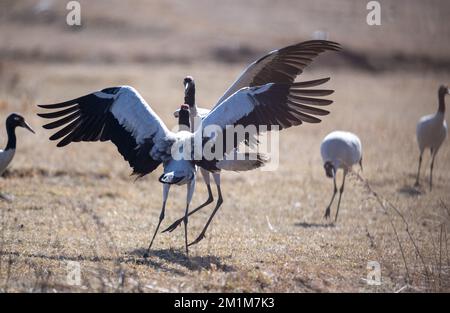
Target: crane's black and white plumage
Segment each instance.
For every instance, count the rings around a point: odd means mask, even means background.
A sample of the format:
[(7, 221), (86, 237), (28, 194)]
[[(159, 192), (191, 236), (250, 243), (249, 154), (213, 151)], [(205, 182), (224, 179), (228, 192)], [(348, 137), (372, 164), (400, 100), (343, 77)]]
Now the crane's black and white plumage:
[(339, 196), (335, 219), (336, 222), (338, 215), (342, 194), (344, 190), (345, 180), (347, 173), (351, 170), (353, 165), (359, 163), (362, 170), (362, 147), (360, 139), (353, 133), (342, 131), (333, 131), (324, 138), (321, 144), (321, 155), (323, 160), (325, 172), (328, 177), (333, 178), (334, 189), (332, 197), (329, 204), (326, 209), (324, 218), (329, 218), (330, 214), (330, 208), (337, 192), (336, 179), (336, 174), (338, 169), (343, 169), (343, 179), (341, 187), (339, 191)]
[[(176, 133), (169, 131), (166, 126), (135, 89), (127, 86), (107, 88), (72, 100), (56, 104), (40, 105), (43, 109), (55, 109), (56, 111), (39, 114), (39, 116), (57, 120), (43, 126), (48, 129), (61, 128), (49, 138), (53, 140), (59, 140), (57, 146), (62, 147), (72, 142), (89, 141), (112, 141), (133, 169), (133, 173), (139, 176), (143, 176), (153, 171), (163, 162), (164, 173), (159, 179), (164, 185), (185, 183), (189, 185), (194, 181), (196, 165), (212, 172), (230, 168), (225, 155), (238, 146), (244, 139), (233, 142), (231, 149), (211, 149), (224, 152), (213, 158), (205, 155), (186, 157), (186, 151), (197, 151), (195, 136), (201, 136), (202, 154), (206, 147), (219, 147), (224, 144), (217, 139), (224, 136), (204, 134), (204, 130), (210, 126), (223, 133), (230, 127), (237, 125), (267, 126), (268, 131), (275, 125), (281, 129), (307, 122), (316, 123), (321, 121), (315, 115), (325, 115), (329, 112), (316, 107), (331, 104), (331, 100), (315, 98), (331, 94), (332, 90), (308, 89), (326, 83), (330, 78), (301, 82), (293, 82), (312, 59), (324, 51), (341, 49), (337, 43), (315, 40), (298, 44), (274, 51), (251, 64), (214, 107), (203, 119), (201, 125), (195, 133), (184, 131)], [(175, 157), (173, 150), (178, 151), (178, 147), (191, 147), (182, 151), (182, 158)], [(159, 223), (164, 219), (164, 204)], [(187, 231), (187, 204), (185, 218), (185, 228)], [(184, 237), (187, 243), (187, 232)], [(262, 161), (255, 164), (263, 165)]]
[(11, 162), (15, 154), (16, 148), (16, 143), (17, 141), (15, 131), (17, 127), (22, 127), (27, 129), (34, 134), (34, 131), (21, 115), (16, 113), (12, 113), (7, 117), (6, 122), (6, 126), (7, 134), (8, 138), (6, 146), (4, 150), (0, 150), (0, 176), (2, 175), (8, 166)]
[(438, 90), (438, 111), (434, 114), (423, 116), (417, 124), (416, 131), (417, 140), (420, 152), (418, 169), (415, 186), (418, 186), (423, 153), (425, 149), (429, 148), (431, 153), (430, 178), (429, 183), (430, 191), (432, 188), (432, 174), (436, 155), (447, 136), (448, 130), (447, 124), (445, 120), (445, 95), (450, 94), (450, 89), (446, 86), (441, 85)]
[[(208, 199), (202, 204), (187, 214), (190, 216), (201, 209), (214, 201), (210, 183), (210, 174), (212, 175), (217, 188), (218, 196), (216, 205), (202, 231), (195, 241), (191, 242), (189, 245), (195, 244), (202, 240), (213, 218), (222, 204), (223, 202), (223, 198), (220, 185), (220, 170), (212, 172), (200, 167), (200, 171), (203, 179), (207, 187), (208, 195)], [(192, 76), (188, 76), (184, 78), (183, 83), (185, 92), (184, 103), (189, 106), (190, 124), (190, 128), (191, 132), (195, 132), (201, 125), (203, 119), (211, 110), (197, 107), (195, 100), (195, 82)], [(233, 157), (225, 156), (228, 170), (242, 171), (251, 170), (260, 167), (267, 160), (262, 154), (243, 153), (238, 156), (238, 151), (232, 151), (231, 156)], [(171, 232), (177, 228), (183, 221), (185, 217), (181, 217), (164, 230), (161, 232)], [(180, 115), (179, 115), (183, 108), (183, 106), (174, 112), (174, 116), (179, 119)]]
[[(293, 83), (295, 79), (312, 60), (318, 54), (326, 50), (339, 50), (340, 48), (338, 44), (327, 41), (313, 40), (273, 51), (250, 64), (219, 100), (219, 104), (240, 89), (246, 87), (261, 86), (273, 82), (287, 84), (292, 89), (285, 107), (279, 106), (268, 111), (266, 118), (273, 123), (259, 124), (268, 126), (275, 125), (281, 128), (300, 124), (304, 121), (314, 123), (320, 122), (319, 118), (303, 113), (308, 113), (316, 115), (327, 115), (328, 111), (307, 106), (306, 103), (320, 106), (331, 104), (331, 100), (313, 98), (309, 96), (325, 96), (331, 94), (334, 90), (313, 90), (304, 88), (317, 86), (327, 82), (329, 78), (297, 83)], [(185, 90), (185, 103), (189, 104), (191, 116), (191, 127), (194, 132), (203, 119), (207, 117), (210, 110), (197, 107), (195, 100), (195, 82), (191, 76), (187, 76), (184, 80)], [(220, 172), (212, 168), (212, 175), (218, 190), (218, 200), (216, 206), (205, 227), (201, 233), (193, 243), (198, 243), (204, 236), (208, 226), (223, 201), (220, 185)], [(188, 214), (191, 215), (214, 201), (211, 189), (209, 172), (205, 167), (201, 167), (201, 172), (208, 190), (208, 200)], [(163, 231), (172, 231), (180, 225), (184, 218), (180, 218)], [(270, 114), (279, 109), (284, 110), (286, 115), (284, 118), (273, 115), (271, 120)], [(239, 167), (239, 162), (231, 161), (227, 163), (232, 167)], [(244, 119), (235, 124), (249, 126)], [(225, 118), (234, 112), (218, 113)], [(254, 113), (257, 119), (261, 114), (256, 108)], [(178, 110), (174, 112), (174, 116), (178, 117)]]
[[(211, 172), (201, 167), (199, 168), (207, 188), (208, 194), (208, 199), (202, 204), (188, 213), (189, 217), (193, 214), (213, 202), (214, 198), (212, 193), (210, 179), (210, 173), (212, 176), (217, 189), (218, 197), (216, 205), (212, 212), (199, 236), (190, 245), (195, 244), (202, 240), (213, 218), (223, 203), (223, 198), (220, 183), (221, 179), (219, 170)], [(268, 159), (265, 156), (259, 153), (240, 153), (235, 149), (226, 156), (227, 170), (242, 171), (250, 170), (258, 167)], [(188, 76), (184, 78), (183, 82), (185, 89), (185, 103), (189, 106), (191, 130), (194, 133), (200, 126), (204, 117), (211, 111), (208, 109), (197, 107), (195, 100), (195, 82), (192, 76)], [(167, 231), (171, 232), (177, 228), (183, 222), (183, 217), (174, 222), (167, 228), (163, 232)], [(174, 112), (175, 118), (179, 116), (180, 108)]]
[[(210, 111), (210, 109), (202, 108), (197, 106), (195, 99), (196, 99), (196, 91), (195, 82), (192, 76), (186, 76), (183, 81), (184, 91), (185, 89), (184, 103), (189, 106), (190, 120), (191, 130), (193, 131), (197, 130), (201, 123), (201, 121)], [(178, 116), (180, 109), (177, 109), (174, 113), (175, 118), (178, 118)]]
[[(192, 139), (192, 134), (189, 130), (182, 130), (175, 133), (170, 131), (157, 115), (134, 88), (126, 86), (108, 88), (68, 101), (56, 104), (38, 105), (42, 108), (58, 110), (50, 113), (40, 113), (39, 116), (45, 118), (56, 118), (57, 120), (42, 126), (47, 129), (62, 128), (51, 136), (49, 140), (59, 140), (57, 146), (62, 147), (72, 142), (87, 141), (112, 141), (133, 170), (133, 174), (141, 177), (153, 171), (163, 162), (164, 172), (158, 180), (163, 184), (163, 203), (159, 223), (148, 248), (150, 249), (160, 224), (164, 218), (166, 202), (171, 184), (181, 185), (186, 184), (188, 188), (187, 199), (187, 208), (191, 200), (195, 185), (195, 164), (191, 161), (182, 158), (174, 159), (173, 155), (172, 146), (183, 147)], [(179, 125), (189, 125), (189, 112), (186, 108), (180, 112)], [(185, 218), (185, 227), (187, 230), (187, 218)], [(187, 235), (186, 237), (186, 250), (187, 248)]]
[[(210, 224), (215, 214), (223, 202), (223, 199), (220, 184), (220, 171), (212, 172), (200, 167), (200, 171), (207, 188), (208, 194), (208, 199), (202, 204), (188, 213), (189, 216), (193, 214), (213, 202), (214, 199), (210, 183), (210, 174), (212, 175), (217, 188), (218, 197), (216, 205), (202, 232), (192, 244), (198, 243), (204, 236), (208, 227)], [(183, 82), (185, 93), (184, 101), (189, 107), (191, 132), (195, 132), (200, 127), (202, 119), (211, 111), (208, 109), (197, 107), (195, 99), (195, 82), (192, 76), (188, 76), (184, 78)], [(162, 232), (171, 232), (181, 225), (183, 218), (180, 218), (173, 223)], [(264, 158), (257, 156), (254, 160), (254, 162), (260, 162)], [(174, 112), (174, 116), (178, 119), (180, 110), (178, 109)], [(250, 164), (247, 164), (250, 170), (259, 164)]]
[(189, 106), (182, 106), (179, 113), (179, 129), (176, 135), (181, 139), (174, 143), (182, 143), (176, 151), (171, 150), (171, 158), (164, 161), (164, 173), (159, 180), (163, 184), (163, 205), (158, 224), (148, 248), (147, 256), (152, 245), (161, 223), (164, 218), (165, 212), (165, 207), (169, 190), (171, 184), (175, 184), (180, 185), (187, 184), (187, 196), (185, 214), (183, 219), (185, 227), (185, 243), (186, 253), (188, 256), (187, 222), (188, 224), (188, 210), (194, 192), (195, 186), (196, 166), (190, 160), (182, 158), (179, 153), (183, 154), (184, 144), (188, 143), (189, 144), (192, 139), (192, 133), (190, 132), (189, 111)]

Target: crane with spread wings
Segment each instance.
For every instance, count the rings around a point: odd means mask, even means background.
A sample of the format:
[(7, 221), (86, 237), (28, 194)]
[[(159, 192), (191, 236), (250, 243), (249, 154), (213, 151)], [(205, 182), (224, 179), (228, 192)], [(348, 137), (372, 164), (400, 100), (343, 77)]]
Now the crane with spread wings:
[[(251, 125), (257, 128), (263, 126), (270, 131), (275, 125), (279, 130), (304, 123), (320, 123), (319, 117), (330, 113), (319, 107), (331, 104), (332, 100), (319, 98), (331, 94), (334, 90), (320, 89), (310, 89), (328, 82), (329, 78), (325, 78), (300, 82), (294, 80), (321, 52), (340, 50), (340, 44), (322, 40), (312, 40), (275, 50), (250, 64), (218, 101), (208, 114), (203, 117), (200, 127), (194, 132), (183, 130), (176, 132), (171, 132), (151, 107), (135, 89), (129, 86), (112, 87), (103, 89), (72, 100), (54, 104), (44, 104), (38, 106), (53, 111), (37, 114), (43, 118), (55, 120), (42, 126), (47, 129), (61, 128), (51, 135), (50, 140), (58, 140), (57, 147), (63, 147), (73, 142), (90, 141), (110, 141), (116, 145), (119, 152), (133, 169), (133, 174), (141, 177), (155, 170), (162, 163), (164, 171), (159, 180), (163, 185), (163, 202), (158, 224), (148, 247), (149, 252), (154, 239), (165, 214), (165, 207), (170, 187), (174, 184), (181, 185), (186, 184), (188, 189), (185, 213), (183, 219), (185, 231), (185, 248), (188, 255), (188, 241), (187, 230), (189, 207), (195, 186), (196, 166), (212, 172), (223, 170), (248, 170), (260, 167), (265, 161), (256, 153), (253, 158), (245, 155), (237, 169), (230, 167), (226, 155), (240, 144), (239, 140), (234, 141), (231, 147), (223, 147), (217, 136), (205, 135), (205, 129), (212, 127), (225, 134), (229, 127), (240, 125), (245, 127)], [(198, 141), (202, 147), (223, 152), (220, 156), (215, 152), (212, 157), (205, 155), (192, 155), (199, 150), (192, 146)], [(189, 123), (188, 107), (180, 109), (179, 125)], [(204, 236), (206, 227), (193, 243), (198, 243)], [(196, 136), (200, 136), (201, 140), (195, 140)]]

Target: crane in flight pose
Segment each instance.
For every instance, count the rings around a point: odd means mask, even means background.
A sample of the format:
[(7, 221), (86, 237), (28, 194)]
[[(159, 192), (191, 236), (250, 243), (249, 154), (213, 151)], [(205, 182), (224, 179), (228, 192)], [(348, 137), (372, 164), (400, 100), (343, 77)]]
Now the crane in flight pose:
[[(248, 143), (244, 138), (233, 140), (231, 145), (226, 144), (225, 134), (238, 125), (245, 127), (252, 125), (258, 130), (263, 125), (268, 131), (272, 128), (282, 129), (302, 124), (303, 122), (317, 123), (321, 120), (314, 115), (325, 115), (330, 112), (317, 107), (331, 104), (332, 100), (316, 98), (331, 94), (333, 90), (315, 89), (308, 88), (321, 85), (329, 80), (328, 78), (299, 82), (295, 82), (296, 78), (317, 55), (328, 50), (340, 50), (339, 44), (330, 41), (312, 40), (273, 51), (252, 63), (224, 94), (213, 108), (202, 120), (201, 126), (193, 133), (188, 131), (171, 132), (151, 107), (135, 89), (129, 86), (112, 87), (103, 89), (72, 100), (54, 104), (38, 105), (53, 112), (37, 114), (43, 118), (56, 120), (44, 125), (46, 129), (61, 128), (51, 136), (49, 140), (59, 140), (57, 147), (63, 147), (73, 142), (90, 141), (110, 141), (116, 145), (119, 152), (133, 169), (133, 174), (141, 177), (155, 170), (162, 163), (165, 170), (158, 180), (163, 184), (163, 203), (158, 224), (148, 247), (149, 252), (160, 225), (165, 216), (165, 206), (171, 184), (188, 185), (185, 214), (183, 218), (185, 233), (185, 249), (188, 256), (188, 234), (187, 230), (189, 205), (195, 185), (195, 165), (214, 173), (221, 170), (247, 170), (260, 167), (265, 163), (256, 153), (254, 158), (244, 158), (237, 168), (233, 168), (225, 156), (243, 142)], [(200, 155), (195, 155), (196, 135), (200, 138)], [(203, 233), (194, 242), (201, 241)], [(212, 127), (216, 132), (212, 133), (208, 132)], [(186, 118), (187, 111), (181, 115)], [(204, 151), (216, 151), (211, 154)]]

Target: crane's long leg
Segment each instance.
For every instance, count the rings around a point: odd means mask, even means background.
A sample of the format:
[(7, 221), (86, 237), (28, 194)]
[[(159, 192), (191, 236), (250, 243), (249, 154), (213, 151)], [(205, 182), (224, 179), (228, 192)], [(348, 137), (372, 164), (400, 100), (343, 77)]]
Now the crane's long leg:
[(165, 209), (166, 203), (168, 196), (170, 188), (170, 185), (168, 184), (163, 184), (163, 200), (162, 209), (160, 214), (159, 221), (157, 225), (157, 227), (150, 242), (147, 252), (144, 256), (147, 257), (149, 253), (161, 223), (165, 216)]
[(187, 230), (188, 219), (189, 213), (188, 215), (189, 205), (191, 201), (195, 188), (195, 179), (194, 177), (187, 185), (187, 196), (185, 214), (184, 218), (185, 236), (185, 245), (187, 258), (189, 256)]
[(202, 240), (205, 236), (206, 231), (215, 215), (223, 202), (223, 201), (220, 184), (220, 174), (218, 173), (213, 173), (213, 177), (217, 186), (218, 194), (218, 200), (214, 209), (211, 215), (208, 220), (199, 236), (198, 235), (197, 239), (190, 243), (189, 246), (192, 245), (196, 244)]
[(334, 200), (335, 196), (337, 192), (336, 179), (336, 174), (334, 171), (333, 178), (333, 183), (334, 185), (333, 194), (328, 206), (327, 207), (324, 216), (325, 219), (328, 219), (330, 216), (330, 208)]
[(347, 170), (344, 170), (343, 179), (342, 184), (340, 190), (338, 202), (337, 209), (335, 217), (335, 223), (337, 220), (338, 214), (340, 206), (341, 200), (342, 195), (344, 190), (345, 181), (347, 173)]
[(430, 192), (432, 189), (432, 177), (434, 164), (436, 153), (437, 155), (437, 151), (432, 151), (432, 158), (430, 168), (430, 180), (429, 184), (430, 188)]
[[(189, 216), (193, 214), (214, 201), (213, 195), (211, 190), (209, 172), (210, 174), (210, 172), (202, 168), (200, 170), (202, 174), (202, 176), (207, 187), (208, 193), (208, 199), (201, 205), (195, 209), (189, 212), (188, 215)], [(184, 217), (183, 217), (173, 222), (169, 227), (162, 231), (162, 233), (167, 232), (167, 231), (171, 232), (177, 228), (183, 221)]]
[(419, 161), (418, 169), (417, 173), (415, 185), (417, 188), (419, 185), (419, 180), (420, 172), (422, 161), (422, 159), (423, 151), (420, 152)]

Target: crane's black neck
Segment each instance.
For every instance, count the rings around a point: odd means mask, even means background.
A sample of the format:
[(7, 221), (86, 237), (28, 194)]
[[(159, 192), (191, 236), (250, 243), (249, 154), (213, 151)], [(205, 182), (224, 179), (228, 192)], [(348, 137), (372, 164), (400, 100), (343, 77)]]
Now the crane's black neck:
[(189, 105), (189, 107), (194, 107), (195, 105), (195, 86), (196, 85), (192, 84), (185, 93), (184, 102), (184, 103)]
[(438, 100), (439, 98), (439, 103), (438, 112), (441, 113), (445, 113), (445, 93), (439, 93)]
[(8, 138), (7, 144), (5, 148), (5, 150), (12, 149), (16, 149), (16, 137), (15, 130), (16, 126), (10, 125), (7, 124), (6, 127)]
[[(181, 109), (179, 113), (178, 122), (180, 129), (185, 130), (190, 130), (190, 119), (189, 112), (186, 110)], [(187, 129), (184, 129), (185, 128)]]

